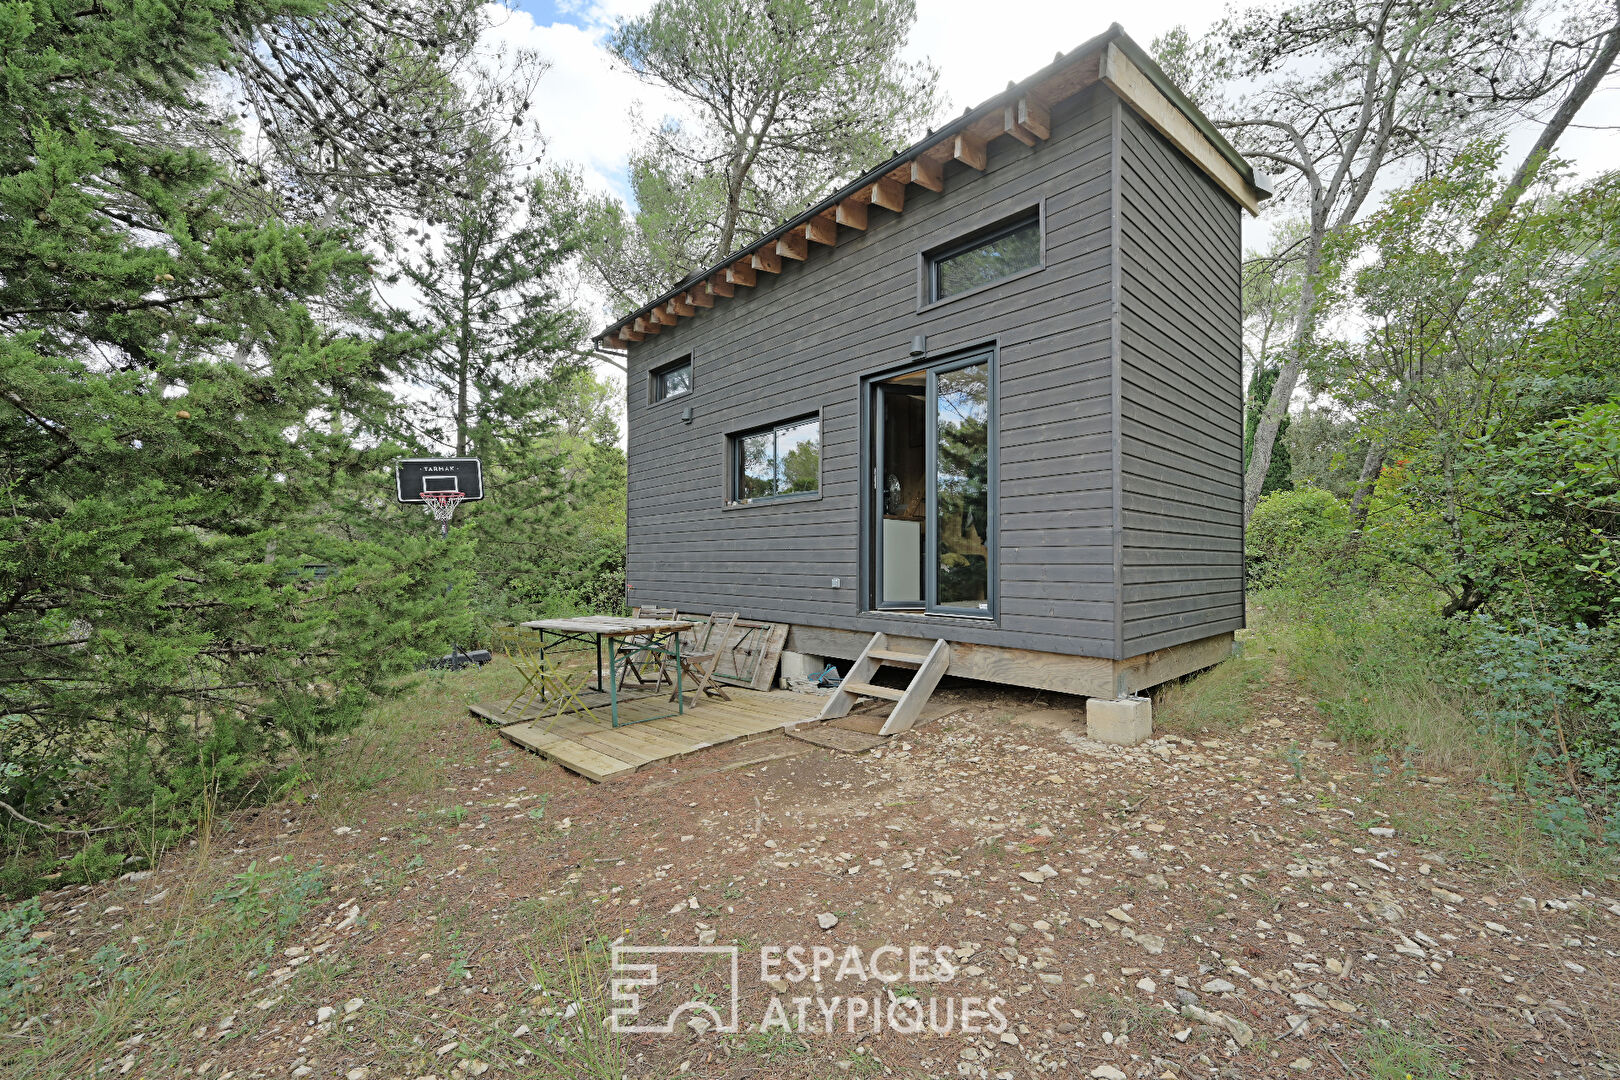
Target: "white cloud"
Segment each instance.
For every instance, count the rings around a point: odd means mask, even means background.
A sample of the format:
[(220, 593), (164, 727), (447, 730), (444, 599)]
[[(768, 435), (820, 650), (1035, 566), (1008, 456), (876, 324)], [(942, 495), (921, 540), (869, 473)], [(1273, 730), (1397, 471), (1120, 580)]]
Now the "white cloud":
[[(578, 164), (593, 185), (625, 195), (624, 179), (628, 153), (646, 137), (630, 116), (634, 102), (642, 101), (649, 121), (674, 106), (615, 64), (600, 43), (617, 18), (635, 15), (651, 7), (651, 0), (534, 0), (556, 20), (544, 25), (526, 11), (500, 14), (496, 33), (504, 40), (539, 50), (553, 65), (542, 84), (538, 112), (555, 159)], [(983, 4), (966, 0), (917, 0), (918, 17), (907, 52), (910, 59), (928, 58), (940, 71), (942, 87), (955, 114), (1050, 63), (1056, 51), (1069, 51), (1107, 29), (1112, 18), (1071, 0), (1025, 0), (1009, 5), (998, 18), (985, 19)], [(1588, 129), (1569, 131), (1559, 149), (1564, 157), (1576, 160), (1583, 174), (1620, 166), (1620, 142), (1609, 129), (1620, 123), (1620, 89), (1597, 94), (1581, 117)], [(1133, 6), (1122, 26), (1143, 46), (1179, 24), (1197, 33), (1211, 25), (1219, 10), (1207, 0), (1149, 0)], [(1520, 141), (1526, 146), (1534, 139), (1534, 127), (1527, 127)]]
[[(578, 166), (591, 188), (627, 197), (627, 155), (647, 137), (632, 115), (638, 101), (649, 123), (679, 107), (617, 66), (601, 44), (616, 19), (645, 12), (653, 0), (520, 0), (543, 14), (540, 21), (526, 11), (495, 13), (499, 24), (491, 33), (504, 42), (538, 50), (552, 65), (540, 86), (534, 114), (541, 122), (553, 161)], [(998, 10), (997, 17), (986, 18), (982, 3), (965, 0), (917, 0), (918, 17), (907, 51), (908, 59), (928, 59), (937, 69), (953, 116), (1050, 63), (1056, 51), (1069, 51), (1107, 29), (1113, 16), (1070, 0), (1020, 0)], [(1620, 167), (1620, 142), (1609, 129), (1620, 124), (1620, 89), (1597, 94), (1582, 115), (1583, 128), (1568, 131), (1557, 152), (1585, 175)], [(1185, 24), (1195, 35), (1208, 27), (1220, 12), (1209, 0), (1149, 0), (1133, 6), (1121, 25), (1144, 47), (1171, 28)], [(1509, 158), (1516, 161), (1533, 141), (1540, 127), (1531, 123), (1510, 139)], [(1246, 235), (1251, 245), (1263, 243), (1272, 219), (1246, 220)]]

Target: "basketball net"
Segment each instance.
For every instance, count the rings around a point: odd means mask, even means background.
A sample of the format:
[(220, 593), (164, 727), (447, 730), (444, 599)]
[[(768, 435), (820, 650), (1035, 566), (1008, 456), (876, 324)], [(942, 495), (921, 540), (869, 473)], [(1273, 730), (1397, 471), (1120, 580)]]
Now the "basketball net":
[(441, 537), (446, 536), (449, 524), (457, 507), (466, 497), (464, 493), (457, 491), (424, 491), (421, 493), (424, 503), (424, 510), (441, 526)]

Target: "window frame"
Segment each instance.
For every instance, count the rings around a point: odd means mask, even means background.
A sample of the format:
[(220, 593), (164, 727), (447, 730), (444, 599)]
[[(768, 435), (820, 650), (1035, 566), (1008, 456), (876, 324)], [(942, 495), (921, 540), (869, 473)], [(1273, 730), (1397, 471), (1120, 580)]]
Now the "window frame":
[[(1001, 584), (1000, 435), (1000, 337), (928, 358), (862, 375), (860, 469), (867, 482), (862, 484), (859, 512), (861, 523), (859, 611), (864, 614), (933, 620), (956, 620), (963, 624), (1001, 626)], [(926, 472), (931, 476), (937, 472), (936, 376), (982, 363), (988, 364), (988, 488), (987, 511), (993, 525), (987, 537), (987, 607), (983, 612), (936, 604), (937, 594), (938, 537), (932, 527), (925, 548), (922, 606), (889, 606), (881, 603), (882, 555), (873, 522), (881, 520), (882, 506), (872, 442), (878, 420), (875, 407), (879, 383), (907, 374), (927, 371), (927, 431), (925, 436)], [(933, 480), (929, 481), (926, 517), (931, 525), (937, 515), (937, 495)]]
[[(1046, 268), (1047, 243), (1046, 200), (1043, 198), (1012, 213), (998, 212), (991, 219), (948, 241), (920, 251), (918, 257), (918, 313), (974, 296), (1042, 271)], [(938, 296), (939, 263), (1017, 231), (1032, 222), (1036, 225), (1038, 237), (1038, 256), (1035, 264), (966, 290), (943, 297)]]
[[(817, 409), (812, 412), (785, 414), (781, 419), (728, 432), (724, 435), (724, 460), (722, 509), (728, 511), (798, 502), (817, 501), (821, 499), (824, 479), (825, 425), (824, 409)], [(776, 494), (745, 500), (738, 498), (741, 487), (741, 443), (744, 438), (812, 422), (816, 423), (818, 448), (816, 487), (813, 491)]]
[[(647, 405), (651, 407), (691, 395), (695, 388), (695, 366), (693, 354), (686, 355), (649, 369), (647, 387)], [(686, 389), (658, 396), (661, 378), (670, 372), (684, 366), (688, 369), (688, 385)]]

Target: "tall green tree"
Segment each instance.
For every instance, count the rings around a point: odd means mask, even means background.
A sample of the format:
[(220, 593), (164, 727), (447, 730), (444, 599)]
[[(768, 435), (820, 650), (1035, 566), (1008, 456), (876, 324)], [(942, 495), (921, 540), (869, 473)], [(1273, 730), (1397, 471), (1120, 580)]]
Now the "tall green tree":
[(1548, 177), (1491, 229), (1478, 228), (1511, 182), (1499, 176), (1500, 151), (1484, 145), (1430, 179), (1392, 195), (1372, 216), (1339, 239), (1334, 261), (1351, 268), (1327, 295), (1343, 326), (1364, 325), (1366, 332), (1334, 341), (1321, 364), (1323, 381), (1352, 410), (1402, 397), (1406, 407), (1377, 428), (1396, 462), (1379, 483), (1366, 535), (1396, 563), (1441, 594), (1446, 616), (1484, 611), (1564, 626), (1604, 624), (1620, 615), (1620, 533), (1614, 509), (1620, 497), (1620, 285), (1616, 241), (1620, 217), (1620, 176), (1608, 175), (1571, 190)]
[(509, 446), (485, 478), (489, 497), (466, 514), (466, 526), (477, 547), (475, 592), (483, 609), (496, 619), (514, 620), (586, 610), (620, 614), (625, 601), (626, 458), (618, 443), (621, 389), (586, 370), (572, 370), (552, 379), (542, 432), (529, 441)]
[(1161, 60), (1246, 155), (1281, 178), (1279, 195), (1305, 217), (1306, 231), (1300, 254), (1302, 282), (1287, 355), (1255, 433), (1245, 480), (1245, 512), (1252, 512), (1270, 469), (1274, 444), (1315, 339), (1324, 274), (1323, 251), (1329, 240), (1356, 222), (1391, 168), (1418, 171), (1444, 161), (1473, 139), (1502, 130), (1553, 97), (1570, 99), (1552, 110), (1542, 142), (1553, 144), (1597, 84), (1587, 77), (1594, 68), (1604, 75), (1614, 62), (1612, 25), (1620, 31), (1620, 8), (1608, 0), (1571, 11), (1567, 34), (1540, 32), (1549, 16), (1522, 0), (1302, 0), (1286, 7), (1234, 11), (1196, 43), (1176, 32), (1155, 44)]
[(388, 408), (381, 348), (318, 323), (310, 305), (361, 290), (371, 266), (330, 230), (241, 213), (230, 168), (176, 134), (219, 117), (203, 73), (233, 61), (232, 33), (255, 20), (309, 7), (202, 2), (181, 5), (32, 3), (0, 5), (0, 313), (0, 803), (29, 817), (64, 800), (72, 810), (181, 825), (205, 787), (228, 793), (292, 744), (308, 746), (353, 722), (393, 678), (469, 627), (436, 586), (466, 562), (464, 552), (398, 534), (369, 514), (386, 482), (387, 446), (358, 442), (323, 421), (337, 412), (365, 416)]
[(610, 230), (592, 252), (592, 263), (617, 307), (627, 307), (744, 244), (865, 168), (882, 161), (922, 129), (937, 109), (937, 74), (929, 65), (900, 60), (915, 14), (914, 0), (659, 0), (646, 15), (620, 23), (608, 46), (637, 78), (674, 96), (686, 112), (650, 126), (648, 148), (630, 157), (634, 214), (610, 202), (598, 208)]
[(538, 70), (532, 54), (492, 48), (489, 34), (503, 6), (472, 0), (305, 0), (261, 8), (242, 6), (242, 18), (227, 23), (227, 93), (237, 119), (249, 121), (258, 136), (248, 144), (235, 137), (234, 127), (202, 127), (216, 153), (238, 163), (237, 197), (263, 204), (286, 219), (349, 225), (357, 234), (378, 240), (405, 220), (422, 215), (483, 142), (515, 147), (538, 133), (531, 109)]
[(547, 169), (535, 180), (524, 179), (525, 163), (492, 136), (482, 140), (453, 187), (433, 209), (442, 227), (407, 226), (403, 240), (389, 242), (396, 261), (386, 282), (404, 288), (388, 314), (389, 327), (414, 334), (421, 347), (405, 359), (405, 375), (422, 390), (423, 432), (456, 454), (498, 455), (503, 444), (530, 437), (534, 423), (545, 420), (553, 378), (585, 365), (587, 320), (567, 294), (567, 273), (581, 248), (582, 236), (575, 182), (564, 170)]
[[(1244, 450), (1246, 467), (1253, 452), (1255, 432), (1279, 373), (1278, 367), (1263, 365), (1254, 370), (1247, 390), (1245, 404), (1245, 429)], [(1291, 418), (1285, 418), (1277, 433), (1283, 441), (1275, 452), (1262, 489), (1262, 495), (1293, 488), (1290, 453), (1286, 438)]]

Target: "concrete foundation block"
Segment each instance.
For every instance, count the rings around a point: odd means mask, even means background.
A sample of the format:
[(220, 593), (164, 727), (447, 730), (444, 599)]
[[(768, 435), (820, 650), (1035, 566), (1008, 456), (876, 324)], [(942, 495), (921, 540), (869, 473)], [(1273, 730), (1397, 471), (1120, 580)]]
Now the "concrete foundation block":
[(781, 655), (779, 674), (779, 684), (784, 688), (791, 688), (792, 680), (812, 680), (823, 671), (827, 665), (827, 658), (817, 655), (784, 650)]
[(1086, 728), (1088, 737), (1101, 742), (1123, 745), (1136, 745), (1152, 737), (1152, 705), (1150, 697), (1132, 696), (1117, 699), (1089, 698), (1086, 702)]

